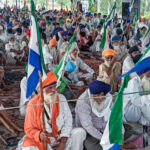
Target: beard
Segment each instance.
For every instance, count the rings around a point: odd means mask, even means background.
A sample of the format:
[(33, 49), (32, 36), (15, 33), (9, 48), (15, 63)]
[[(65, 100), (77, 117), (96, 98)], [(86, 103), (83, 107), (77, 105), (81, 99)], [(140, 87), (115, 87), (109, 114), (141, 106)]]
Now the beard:
[(9, 43), (11, 46), (15, 46), (16, 45), (16, 41), (13, 42), (9, 41)]
[(110, 67), (111, 61), (107, 61), (105, 58), (104, 64), (108, 67)]
[(66, 23), (66, 27), (69, 29), (71, 27), (71, 23)]
[(117, 52), (118, 52), (120, 48), (119, 45), (117, 46), (113, 46), (114, 50)]
[(48, 93), (44, 92), (43, 91), (44, 101), (49, 104), (54, 104), (56, 102), (58, 94), (57, 93), (57, 92), (46, 94)]
[(147, 78), (144, 74), (143, 80), (142, 78), (142, 82), (143, 90), (146, 91), (150, 91), (150, 78)]
[(104, 108), (104, 100), (101, 101), (101, 100), (98, 101), (94, 100), (93, 96), (91, 94), (91, 98), (90, 96), (92, 106), (99, 112), (101, 112)]
[(77, 56), (76, 56), (71, 53), (70, 55), (72, 60), (76, 61), (75, 60), (77, 59)]

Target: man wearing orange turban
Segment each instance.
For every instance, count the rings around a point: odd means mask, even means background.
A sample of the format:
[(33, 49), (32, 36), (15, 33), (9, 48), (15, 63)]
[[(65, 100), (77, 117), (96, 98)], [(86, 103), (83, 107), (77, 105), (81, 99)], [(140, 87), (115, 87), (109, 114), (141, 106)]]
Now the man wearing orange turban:
[(45, 127), (46, 131), (43, 131), (42, 112), (42, 105), (38, 105), (41, 104), (42, 103), (41, 92), (32, 99), (30, 101), (27, 106), (25, 120), (24, 128), (25, 132), (25, 136), (22, 144), (21, 141), (19, 145), (20, 147), (21, 145), (23, 150), (30, 150), (28, 149), (37, 150), (44, 150), (44, 141), (47, 141), (47, 150), (57, 149), (62, 150), (70, 150), (68, 149), (76, 150), (80, 150), (81, 145), (86, 137), (86, 133), (83, 129), (77, 128), (72, 130), (72, 116), (67, 102), (65, 97), (57, 92), (56, 87), (57, 78), (53, 72), (49, 72), (47, 75), (47, 79), (42, 83), (44, 100), (44, 111)]
[(51, 39), (49, 42), (50, 52), (53, 58), (53, 63), (56, 64), (57, 64), (58, 60), (57, 61), (58, 56), (57, 51), (56, 52), (57, 48), (58, 41), (57, 43), (56, 39)]
[(111, 85), (112, 87), (112, 92), (116, 92), (118, 89), (118, 78), (121, 74), (121, 67), (122, 69), (121, 62), (120, 64), (117, 60), (116, 52), (114, 50), (110, 49), (106, 49), (102, 52), (102, 56), (104, 60), (104, 63), (100, 64), (99, 69), (99, 74), (98, 79), (106, 83)]

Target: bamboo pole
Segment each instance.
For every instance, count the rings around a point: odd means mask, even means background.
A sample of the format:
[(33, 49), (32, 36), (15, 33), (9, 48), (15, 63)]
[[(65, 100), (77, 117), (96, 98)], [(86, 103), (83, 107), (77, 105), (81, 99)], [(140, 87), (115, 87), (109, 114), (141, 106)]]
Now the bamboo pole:
[[(44, 110), (44, 98), (42, 84), (42, 78), (40, 70), (38, 73), (39, 73), (40, 83), (40, 90), (42, 102), (42, 116), (43, 128), (43, 132), (46, 132), (45, 123)], [(47, 141), (44, 141), (44, 150), (47, 150)]]

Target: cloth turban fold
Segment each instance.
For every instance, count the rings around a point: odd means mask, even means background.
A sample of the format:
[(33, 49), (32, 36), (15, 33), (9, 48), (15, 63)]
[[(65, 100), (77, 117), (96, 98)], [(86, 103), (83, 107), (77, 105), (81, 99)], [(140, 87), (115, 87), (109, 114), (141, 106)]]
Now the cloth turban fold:
[(109, 92), (111, 91), (111, 86), (110, 85), (105, 83), (101, 81), (96, 80), (92, 82), (91, 82), (89, 86), (90, 93), (93, 94), (101, 94), (99, 93), (104, 92), (105, 95)]
[(104, 57), (112, 55), (110, 56), (116, 56), (116, 52), (114, 50), (110, 49), (105, 49), (102, 53), (103, 58)]

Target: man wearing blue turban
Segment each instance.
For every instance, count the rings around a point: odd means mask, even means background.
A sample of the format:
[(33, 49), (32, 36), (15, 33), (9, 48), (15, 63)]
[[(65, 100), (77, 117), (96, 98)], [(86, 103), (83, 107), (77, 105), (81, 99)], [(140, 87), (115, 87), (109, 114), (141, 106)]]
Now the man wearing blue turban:
[(89, 87), (79, 98), (77, 102), (75, 110), (76, 112), (76, 119), (75, 117), (76, 125), (79, 127), (81, 127), (86, 131), (87, 135), (86, 139), (84, 143), (86, 150), (102, 150), (102, 148), (100, 144), (100, 141), (103, 133), (111, 111), (112, 104), (113, 104), (112, 100), (112, 96), (108, 93), (111, 91), (111, 86), (101, 81), (96, 80), (91, 83), (90, 83)]
[[(76, 114), (75, 121), (77, 127), (81, 127), (85, 130), (87, 134), (86, 138), (84, 142), (84, 147), (85, 145), (86, 150), (103, 150), (102, 145), (101, 147), (100, 142), (110, 115), (112, 106), (113, 104), (113, 98), (111, 94), (110, 95), (111, 87), (111, 86), (101, 81), (96, 80), (92, 82), (91, 82), (88, 89), (80, 96), (77, 102), (75, 110)], [(132, 136), (131, 127), (129, 132), (129, 126), (124, 126), (125, 128), (125, 140), (130, 137)], [(128, 147), (127, 146), (133, 149), (133, 146), (135, 149), (135, 145), (131, 143), (127, 143), (123, 145), (124, 148)]]

